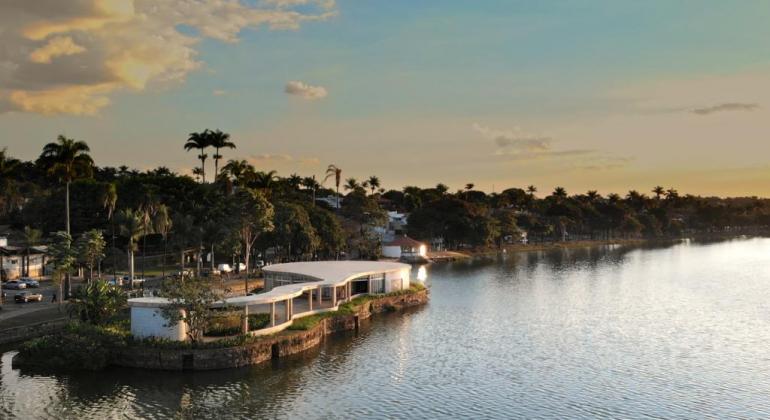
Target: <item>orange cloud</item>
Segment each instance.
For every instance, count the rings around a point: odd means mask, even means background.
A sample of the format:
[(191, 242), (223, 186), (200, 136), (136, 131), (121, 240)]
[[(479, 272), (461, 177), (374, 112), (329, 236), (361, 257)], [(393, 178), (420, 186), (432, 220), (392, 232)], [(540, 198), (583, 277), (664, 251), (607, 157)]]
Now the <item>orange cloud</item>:
[(85, 47), (75, 44), (71, 37), (55, 37), (50, 39), (46, 45), (31, 52), (29, 56), (30, 60), (36, 63), (50, 63), (53, 57), (64, 56), (77, 54), (86, 51)]

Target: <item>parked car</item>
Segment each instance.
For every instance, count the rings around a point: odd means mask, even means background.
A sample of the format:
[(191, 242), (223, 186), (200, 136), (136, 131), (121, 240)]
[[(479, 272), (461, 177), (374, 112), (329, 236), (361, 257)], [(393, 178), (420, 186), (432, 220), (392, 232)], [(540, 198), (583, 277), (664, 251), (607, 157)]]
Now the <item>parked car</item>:
[(26, 284), (26, 288), (36, 288), (40, 287), (39, 282), (30, 278), (23, 278), (19, 279), (19, 282)]
[(264, 267), (266, 265), (264, 261), (262, 260), (257, 260), (255, 264), (256, 267), (260, 269)]
[(8, 281), (3, 284), (3, 288), (11, 290), (18, 290), (25, 289), (27, 286), (23, 283), (16, 280), (10, 280), (12, 281)]
[(43, 295), (39, 293), (22, 292), (15, 295), (14, 298), (15, 302), (20, 303), (24, 303), (36, 301), (41, 302), (43, 298)]
[(233, 271), (232, 267), (228, 264), (219, 264), (217, 268), (222, 273), (229, 273)]

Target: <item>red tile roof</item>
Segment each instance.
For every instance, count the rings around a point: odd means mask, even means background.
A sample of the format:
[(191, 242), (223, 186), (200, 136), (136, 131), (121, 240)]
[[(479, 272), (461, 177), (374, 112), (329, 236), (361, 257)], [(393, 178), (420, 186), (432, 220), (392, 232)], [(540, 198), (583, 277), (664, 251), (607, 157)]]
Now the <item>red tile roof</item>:
[(393, 241), (383, 244), (386, 246), (399, 246), (418, 247), (426, 244), (418, 241), (408, 237), (409, 236), (398, 236)]

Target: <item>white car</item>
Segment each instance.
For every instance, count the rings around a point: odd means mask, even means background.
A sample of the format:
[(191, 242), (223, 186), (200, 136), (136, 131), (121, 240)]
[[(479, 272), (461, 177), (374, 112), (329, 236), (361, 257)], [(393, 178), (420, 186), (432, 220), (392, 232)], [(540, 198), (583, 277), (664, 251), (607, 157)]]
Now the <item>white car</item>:
[(229, 264), (219, 264), (217, 268), (218, 269), (220, 273), (229, 273), (233, 271), (232, 266), (231, 268)]
[(8, 281), (4, 283), (3, 288), (11, 290), (17, 290), (26, 289), (27, 285), (25, 283), (14, 280), (10, 281)]

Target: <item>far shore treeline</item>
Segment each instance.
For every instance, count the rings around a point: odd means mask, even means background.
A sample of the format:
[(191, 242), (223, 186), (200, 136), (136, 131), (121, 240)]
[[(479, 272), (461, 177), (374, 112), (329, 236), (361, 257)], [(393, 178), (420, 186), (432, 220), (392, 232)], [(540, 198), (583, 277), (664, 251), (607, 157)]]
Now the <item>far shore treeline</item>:
[[(383, 190), (376, 175), (362, 181), (345, 176), (344, 169), (331, 164), (319, 177), (281, 176), (268, 168), (256, 168), (244, 160), (223, 158), (222, 152), (236, 147), (225, 132), (208, 130), (191, 134), (185, 143), (180, 142), (180, 150), (195, 150), (200, 164), (192, 176), (180, 175), (165, 167), (140, 172), (127, 166), (106, 167), (92, 161), (87, 143), (61, 137), (42, 148), (40, 158), (33, 162), (14, 159), (9, 150), (0, 150), (0, 223), (18, 235), (10, 240), (24, 243), (24, 232), (38, 232), (34, 241), (50, 243), (57, 232), (70, 232), (73, 240), (88, 232), (101, 231), (107, 244), (105, 266), (116, 260), (111, 255), (132, 258), (135, 251), (150, 255), (191, 256), (213, 253), (218, 260), (247, 262), (271, 249), (273, 261), (379, 257), (380, 239), (373, 228), (387, 224), (387, 210), (409, 213), (406, 233), (411, 237), (449, 249), (494, 247), (517, 241), (525, 231), (530, 242), (604, 239), (677, 237), (697, 233), (758, 231), (770, 225), (770, 201), (754, 197), (738, 198), (699, 197), (678, 192), (674, 188), (650, 186), (650, 192), (631, 191), (603, 196), (595, 191), (569, 192), (560, 187), (538, 193), (536, 186), (513, 186), (491, 195), (475, 189), (472, 183), (453, 193), (443, 183), (431, 188), (406, 186), (400, 190)], [(207, 149), (213, 151), (213, 172), (206, 172)], [(342, 196), (340, 208), (336, 209), (336, 196)], [(317, 201), (315, 197), (331, 197), (325, 201)]]

